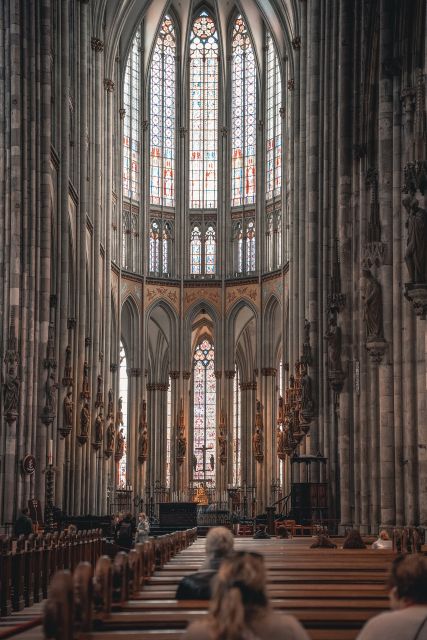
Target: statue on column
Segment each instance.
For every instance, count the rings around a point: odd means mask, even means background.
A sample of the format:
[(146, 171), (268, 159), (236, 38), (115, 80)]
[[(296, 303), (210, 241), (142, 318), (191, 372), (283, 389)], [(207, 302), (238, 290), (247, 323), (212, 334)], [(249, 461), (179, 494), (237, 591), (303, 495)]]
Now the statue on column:
[(18, 411), (18, 407), (20, 383), (17, 372), (17, 367), (14, 362), (10, 362), (7, 367), (7, 372), (5, 377), (4, 390), (4, 413), (6, 417), (16, 417)]
[(118, 462), (121, 460), (124, 454), (125, 442), (124, 430), (122, 426), (117, 435), (116, 442), (115, 457), (115, 461)]
[(116, 427), (123, 426), (124, 426), (123, 417), (123, 411), (122, 407), (123, 405), (123, 401), (122, 397), (119, 397), (118, 403), (118, 407), (116, 417)]
[(363, 319), (365, 324), (367, 340), (383, 340), (382, 298), (381, 285), (368, 268), (362, 271), (361, 295), (363, 304)]
[(106, 432), (106, 445), (105, 454), (107, 458), (111, 457), (114, 451), (115, 437), (115, 427), (112, 419), (110, 416), (109, 420), (108, 425)]
[(87, 361), (85, 361), (83, 365), (83, 379), (81, 397), (83, 398), (87, 398), (87, 400), (90, 396), (89, 387), (89, 367)]
[(262, 411), (261, 402), (257, 399), (256, 406), (255, 427), (255, 431), (252, 438), (253, 450), (255, 458), (258, 462), (262, 462), (264, 458), (263, 444), (263, 430)]
[(180, 411), (178, 415), (177, 443), (176, 454), (176, 458), (179, 464), (183, 464), (182, 463), (185, 457), (186, 453), (187, 440), (185, 435), (184, 412), (182, 399), (181, 402), (181, 407)]
[(337, 323), (337, 314), (335, 310), (331, 310), (329, 313), (328, 322), (328, 329), (325, 335), (328, 345), (328, 368), (330, 372), (337, 371), (342, 371), (341, 356), (341, 345), (342, 341), (341, 336), (341, 330)]
[(302, 366), (301, 385), (301, 412), (303, 417), (305, 421), (310, 422), (314, 414), (314, 405), (312, 383), (312, 379), (308, 374), (307, 367), (304, 363)]
[(103, 440), (104, 430), (104, 423), (105, 423), (101, 407), (100, 411), (95, 420), (94, 428), (95, 434), (95, 439), (93, 443), (92, 442), (93, 446), (96, 450), (100, 448)]
[(80, 433), (78, 437), (79, 442), (83, 445), (87, 442), (88, 438), (90, 418), (90, 411), (88, 402), (86, 401), (83, 406), (80, 413)]
[(56, 413), (56, 391), (58, 388), (53, 371), (48, 374), (45, 385), (45, 389), (46, 397), (45, 406), (42, 412), (47, 416), (55, 417)]
[(71, 432), (73, 424), (73, 411), (74, 405), (72, 395), (72, 390), (69, 389), (63, 401), (63, 424), (60, 430), (61, 436), (65, 437)]
[(215, 458), (213, 454), (211, 454), (210, 457), (210, 467), (212, 471), (214, 471), (215, 465)]
[(108, 392), (108, 407), (107, 414), (109, 418), (113, 419), (114, 417), (114, 407), (113, 390), (110, 388)]
[(427, 283), (427, 211), (419, 206), (417, 198), (413, 195), (409, 195), (402, 200), (403, 204), (408, 214), (408, 219), (406, 223), (407, 231), (407, 244), (405, 254), (405, 261), (410, 277), (411, 283)]
[(138, 458), (139, 462), (143, 463), (147, 460), (148, 452), (148, 429), (146, 415), (146, 400), (143, 401), (141, 419), (139, 429), (138, 452)]

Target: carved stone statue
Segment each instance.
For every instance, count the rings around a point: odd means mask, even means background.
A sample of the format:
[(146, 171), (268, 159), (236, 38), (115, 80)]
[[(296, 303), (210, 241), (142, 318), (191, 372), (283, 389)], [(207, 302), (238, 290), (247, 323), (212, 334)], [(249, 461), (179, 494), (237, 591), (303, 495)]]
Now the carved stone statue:
[(260, 428), (258, 427), (257, 427), (253, 436), (253, 448), (255, 457), (258, 457), (263, 456), (263, 435)]
[(342, 371), (341, 356), (341, 330), (337, 323), (336, 311), (330, 311), (328, 321), (329, 327), (325, 335), (328, 342), (328, 365), (329, 371)]
[(227, 459), (227, 438), (225, 434), (225, 431), (221, 429), (219, 433), (218, 439), (219, 451), (219, 456), (221, 463), (225, 463)]
[(103, 383), (103, 379), (101, 375), (97, 375), (97, 389), (95, 407), (99, 407), (103, 406), (103, 394), (102, 389)]
[(83, 374), (82, 393), (82, 397), (90, 398), (89, 387), (89, 367), (87, 361), (85, 361), (83, 367)]
[(308, 374), (306, 366), (302, 369), (301, 384), (301, 409), (304, 417), (306, 418), (313, 415), (314, 411), (314, 404), (313, 397), (312, 382), (311, 378)]
[(116, 461), (120, 461), (124, 454), (125, 441), (124, 430), (122, 427), (117, 435), (116, 441), (115, 458)]
[(63, 417), (64, 427), (67, 432), (71, 431), (73, 422), (73, 407), (74, 405), (72, 397), (72, 392), (73, 391), (69, 390), (64, 398), (63, 405)]
[(83, 444), (87, 441), (88, 437), (90, 418), (90, 412), (89, 405), (86, 401), (81, 410), (80, 415), (80, 433), (78, 437), (80, 443)]
[(4, 411), (5, 415), (14, 416), (17, 414), (19, 397), (20, 381), (18, 380), (17, 367), (13, 362), (8, 365), (4, 386)]
[(44, 413), (50, 415), (56, 415), (56, 391), (59, 385), (56, 383), (54, 375), (52, 371), (48, 376), (46, 381), (45, 388), (46, 398), (44, 410)]
[(122, 397), (119, 397), (118, 404), (118, 406), (116, 418), (116, 425), (117, 427), (122, 426), (124, 425), (123, 418), (123, 412), (122, 408), (123, 404), (123, 401)]
[(195, 473), (197, 470), (197, 463), (198, 465), (197, 458), (197, 457), (194, 453), (192, 459), (193, 472)]
[(95, 431), (95, 443), (102, 443), (103, 439), (104, 431), (104, 424), (105, 422), (103, 414), (101, 409), (95, 420), (95, 425), (94, 423)]
[(366, 329), (367, 340), (375, 339), (379, 341), (383, 339), (382, 299), (381, 285), (372, 274), (370, 270), (364, 269), (362, 273), (361, 294), (363, 305), (363, 317)]
[(145, 424), (140, 427), (138, 447), (138, 458), (140, 462), (144, 462), (147, 458), (148, 452), (148, 436), (147, 425)]
[(182, 461), (185, 457), (186, 451), (186, 443), (187, 445), (185, 434), (184, 436), (184, 431), (180, 429), (178, 434), (177, 441), (177, 459)]
[(113, 390), (110, 388), (108, 392), (108, 412), (107, 414), (109, 418), (113, 418), (114, 416), (114, 407)]
[(418, 200), (413, 196), (409, 196), (403, 199), (403, 204), (408, 213), (408, 218), (406, 225), (408, 233), (407, 238), (407, 245), (405, 253), (405, 261), (409, 274), (412, 283), (427, 283), (427, 211), (419, 206)]
[(279, 425), (276, 431), (276, 453), (279, 455), (283, 453), (283, 439), (284, 433)]
[(213, 454), (211, 454), (210, 457), (210, 467), (212, 471), (214, 471), (215, 465), (215, 458)]
[(67, 386), (71, 385), (73, 381), (72, 378), (72, 364), (71, 360), (72, 352), (71, 347), (69, 344), (66, 348), (65, 362), (64, 367), (64, 373), (63, 384)]
[(114, 450), (115, 436), (115, 428), (112, 420), (110, 418), (106, 432), (106, 452), (109, 457), (113, 452)]

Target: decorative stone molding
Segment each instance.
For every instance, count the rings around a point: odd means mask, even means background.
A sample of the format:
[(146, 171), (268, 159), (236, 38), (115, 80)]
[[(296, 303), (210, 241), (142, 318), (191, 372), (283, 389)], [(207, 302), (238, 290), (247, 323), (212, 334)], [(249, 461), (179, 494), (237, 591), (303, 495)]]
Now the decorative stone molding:
[(119, 111), (119, 115), (121, 120), (124, 120), (126, 113), (126, 109), (122, 108), (120, 108)]
[(377, 340), (373, 339), (369, 339), (366, 344), (366, 348), (369, 354), (371, 361), (376, 364), (380, 364), (381, 362), (387, 347), (386, 341), (379, 339)]
[(85, 346), (87, 347), (91, 346), (92, 342), (92, 341), (91, 337), (86, 337), (85, 340)]
[(427, 160), (422, 160), (420, 161), (415, 161), (407, 163), (404, 168), (404, 185), (402, 189), (402, 193), (414, 195), (418, 190), (423, 196), (427, 191)]
[(9, 327), (7, 349), (4, 360), (6, 367), (5, 380), (3, 385), (4, 395), (3, 394), (4, 402), (3, 406), (5, 419), (9, 425), (16, 421), (18, 414), (20, 387), (20, 381), (18, 375), (18, 359), (17, 342), (15, 330), (15, 317), (13, 309), (11, 314)]
[(91, 48), (97, 53), (102, 52), (104, 48), (104, 42), (98, 38), (92, 36), (91, 41)]
[(404, 294), (406, 298), (410, 301), (417, 316), (423, 319), (427, 318), (426, 317), (427, 311), (427, 283), (406, 283), (404, 286)]
[(367, 242), (363, 248), (362, 267), (369, 269), (374, 266), (379, 267), (384, 263), (386, 252), (386, 247), (385, 243), (381, 242)]
[(148, 391), (167, 391), (169, 385), (164, 383), (147, 383), (146, 387)]
[(62, 381), (63, 387), (73, 387), (72, 364), (71, 360), (72, 356), (72, 350), (70, 344), (66, 348), (65, 362), (64, 367), (64, 375)]
[(295, 36), (291, 42), (292, 46), (294, 50), (300, 50), (301, 48), (301, 36), (297, 35), (299, 36)]
[(67, 326), (68, 330), (74, 330), (76, 327), (77, 323), (77, 319), (73, 317), (69, 317), (67, 321)]
[(257, 388), (257, 383), (253, 381), (251, 382), (244, 382), (240, 383), (240, 387), (242, 391), (252, 390), (256, 390)]
[(415, 88), (411, 87), (407, 87), (402, 90), (400, 97), (402, 104), (402, 111), (408, 116), (412, 118), (412, 116), (415, 110), (416, 98), (416, 92)]
[(111, 79), (105, 78), (104, 81), (104, 87), (106, 91), (110, 93), (114, 91), (115, 85), (113, 81)]
[(295, 80), (292, 78), (288, 80), (287, 87), (289, 91), (294, 91), (295, 87)]
[(261, 373), (262, 375), (267, 377), (270, 376), (275, 377), (277, 373), (277, 372), (276, 368), (272, 367), (264, 367), (266, 368), (262, 368)]

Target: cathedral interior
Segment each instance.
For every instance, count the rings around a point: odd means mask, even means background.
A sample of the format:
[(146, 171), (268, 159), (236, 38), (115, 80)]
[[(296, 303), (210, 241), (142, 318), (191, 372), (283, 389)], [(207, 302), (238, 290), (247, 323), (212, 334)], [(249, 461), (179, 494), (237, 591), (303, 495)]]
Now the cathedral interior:
[(309, 516), (340, 532), (350, 525), (369, 535), (382, 526), (427, 526), (427, 257), (426, 2), (422, 0), (21, 0), (0, 2), (0, 299), (2, 390), (0, 409), (0, 522), (5, 528), (31, 500), (71, 516), (157, 509), (160, 503), (192, 503), (247, 518), (275, 509), (296, 510), (303, 491), (309, 491)]

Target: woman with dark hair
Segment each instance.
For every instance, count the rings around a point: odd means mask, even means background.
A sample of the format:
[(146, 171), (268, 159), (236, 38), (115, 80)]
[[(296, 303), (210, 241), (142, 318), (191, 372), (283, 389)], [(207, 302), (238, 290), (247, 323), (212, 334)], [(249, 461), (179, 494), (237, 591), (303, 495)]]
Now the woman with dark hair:
[(366, 549), (366, 545), (363, 541), (359, 531), (355, 529), (351, 529), (353, 530), (348, 531), (343, 543), (343, 549)]
[(291, 616), (277, 613), (270, 608), (266, 592), (266, 577), (263, 557), (259, 554), (239, 552), (223, 561), (214, 582), (214, 587), (209, 614), (203, 620), (192, 623), (183, 635), (183, 639), (190, 640), (308, 640), (309, 636), (297, 620)]

